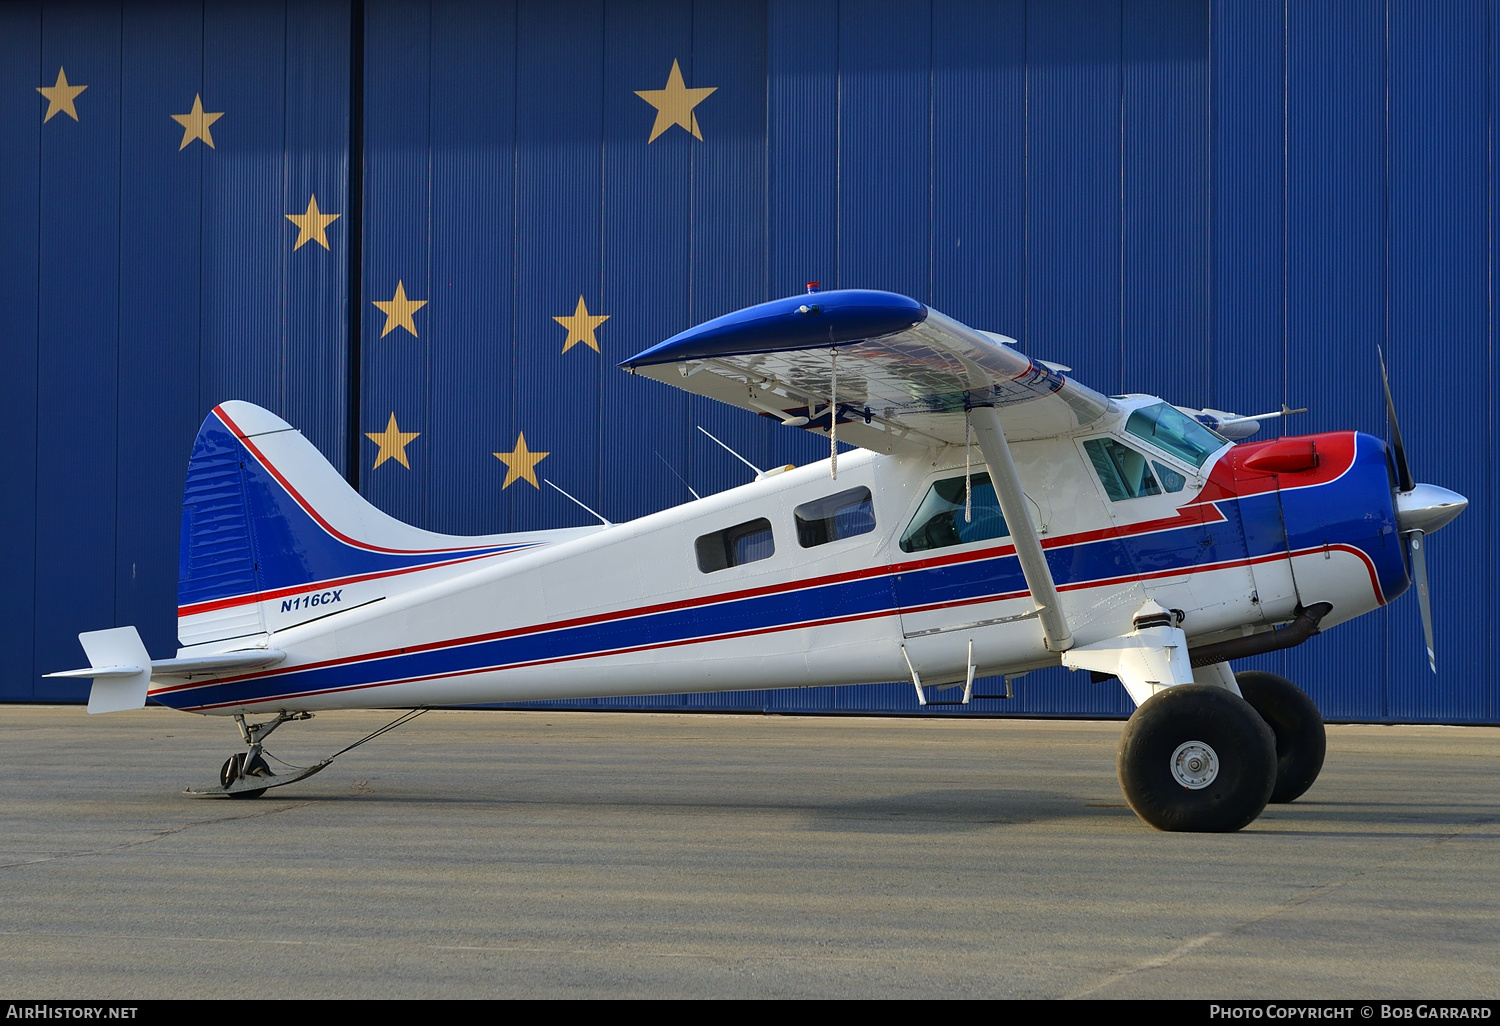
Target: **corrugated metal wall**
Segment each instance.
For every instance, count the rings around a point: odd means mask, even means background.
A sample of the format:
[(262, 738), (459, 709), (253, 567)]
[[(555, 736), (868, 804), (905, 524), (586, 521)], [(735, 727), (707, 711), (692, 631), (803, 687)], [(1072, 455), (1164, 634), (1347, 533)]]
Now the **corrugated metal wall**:
[[(343, 212), (348, 165), (349, 13), (346, 3), (0, 4), (0, 300), (7, 312), (0, 328), (0, 409), (11, 429), (0, 451), (0, 696), (15, 700), (81, 700), (89, 685), (40, 680), (40, 674), (79, 662), (78, 630), (135, 622), (155, 654), (174, 650), (178, 530), (187, 453), (206, 410), (225, 397), (240, 396), (279, 410), (335, 460), (345, 458), (347, 254), (335, 223), (328, 251), (311, 244), (293, 253), (288, 211), (301, 212), (314, 192), (324, 209)], [(79, 93), (52, 117), (38, 87), (54, 87), (60, 68)], [(190, 115), (200, 97), (212, 148), (171, 116)]]
[[(553, 3), (397, 2), (269, 4), (0, 4), (0, 300), (5, 306), (0, 404), (12, 425), (0, 455), (0, 642), (11, 655), (0, 698), (77, 701), (87, 687), (39, 680), (41, 672), (78, 664), (77, 630), (137, 622), (154, 653), (172, 649), (178, 501), (188, 445), (206, 409), (225, 397), (262, 402), (300, 427), (386, 511), (427, 528), (463, 533), (580, 524), (588, 517), (553, 491), (507, 480), (500, 452), (547, 452), (537, 471), (617, 521), (687, 499), (743, 481), (743, 467), (695, 430), (700, 423), (762, 465), (823, 456), (818, 440), (620, 373), (614, 362), (694, 323), (801, 287), (805, 281), (903, 291), (977, 326), (1007, 333), (1098, 387), (1252, 412), (1285, 402), (1313, 407), (1294, 430), (1384, 429), (1374, 345), (1386, 346), (1417, 474), (1465, 492), (1475, 504), (1432, 544), (1441, 678), (1426, 675), (1412, 600), (1261, 663), (1299, 679), (1331, 718), (1494, 721), (1500, 713), (1492, 631), (1492, 299), (1496, 2), (1194, 2), (1187, 0)], [(908, 684), (598, 703), (619, 706), (915, 711)], [(1022, 678), (1013, 701), (978, 700), (970, 712), (1124, 715), (1124, 692), (1058, 672)], [(677, 87), (698, 91), (685, 129), (638, 94)], [(378, 467), (372, 441), (392, 420), (415, 439)], [(57, 69), (88, 90), (44, 122)], [(194, 96), (201, 96), (214, 143), (182, 139)], [(291, 224), (317, 195), (327, 248)]]

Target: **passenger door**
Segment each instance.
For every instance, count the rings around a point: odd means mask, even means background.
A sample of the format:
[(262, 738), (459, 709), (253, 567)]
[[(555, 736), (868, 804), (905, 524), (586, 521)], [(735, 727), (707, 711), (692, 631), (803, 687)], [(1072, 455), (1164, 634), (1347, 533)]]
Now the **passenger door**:
[(987, 473), (981, 468), (966, 474), (961, 470), (943, 472), (923, 482), (922, 497), (899, 533), (894, 553), (893, 582), (907, 657), (926, 683), (945, 683), (964, 679), (971, 650), (978, 665), (989, 665), (1018, 646), (1008, 627), (1041, 637), (1030, 596), (1009, 538), (1009, 532)]

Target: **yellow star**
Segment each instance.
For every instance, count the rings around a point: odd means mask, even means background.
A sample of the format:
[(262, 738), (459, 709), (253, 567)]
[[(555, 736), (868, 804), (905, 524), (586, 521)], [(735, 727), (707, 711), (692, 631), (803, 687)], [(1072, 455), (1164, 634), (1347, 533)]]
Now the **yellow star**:
[(309, 241), (315, 241), (328, 251), (329, 248), (325, 228), (342, 215), (336, 214), (322, 214), (317, 204), (316, 195), (312, 194), (305, 214), (286, 214), (286, 218), (299, 228), (299, 235), (294, 245), (294, 251)]
[(414, 337), (418, 337), (412, 317), (413, 313), (427, 304), (426, 300), (409, 300), (406, 295), (403, 282), (399, 280), (394, 297), (388, 301), (372, 301), (386, 316), (386, 321), (381, 334), (382, 338), (397, 327), (403, 328), (411, 333)]
[(506, 464), (508, 469), (502, 490), (519, 480), (526, 480), (539, 490), (540, 486), (534, 469), (541, 460), (548, 456), (550, 452), (533, 452), (528, 450), (523, 432), (518, 435), (516, 447), (512, 452), (504, 453), (499, 452), (491, 454)]
[(678, 62), (674, 59), (665, 88), (657, 90), (643, 90), (634, 92), (658, 110), (648, 143), (653, 142), (671, 126), (677, 125), (687, 130), (697, 139), (702, 139), (693, 109), (718, 87), (694, 88), (690, 89), (685, 86)]
[(599, 352), (600, 348), (595, 335), (595, 329), (608, 319), (609, 315), (590, 315), (583, 298), (580, 294), (575, 312), (570, 316), (553, 316), (554, 320), (567, 329), (567, 337), (562, 352), (566, 354), (575, 344), (582, 343)]
[(200, 139), (210, 147), (215, 148), (209, 126), (223, 116), (223, 112), (215, 113), (204, 112), (200, 95), (196, 94), (191, 112), (181, 115), (169, 115), (184, 127), (184, 135), (178, 150), (184, 149), (192, 140)]
[(50, 101), (44, 119), (44, 124), (60, 112), (68, 114), (75, 122), (79, 120), (74, 103), (75, 98), (89, 86), (84, 85), (72, 86), (68, 82), (61, 66), (55, 84), (50, 87), (37, 87), (37, 91)]
[(374, 468), (378, 468), (383, 463), (389, 459), (394, 459), (409, 470), (410, 466), (405, 451), (405, 446), (420, 435), (418, 432), (400, 432), (394, 412), (391, 412), (387, 427), (383, 433), (366, 433), (366, 437), (375, 442), (379, 448)]

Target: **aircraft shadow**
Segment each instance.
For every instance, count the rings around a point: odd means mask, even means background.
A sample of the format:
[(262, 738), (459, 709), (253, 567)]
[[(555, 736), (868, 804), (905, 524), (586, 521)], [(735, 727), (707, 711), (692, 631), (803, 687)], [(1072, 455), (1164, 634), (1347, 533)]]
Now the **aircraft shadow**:
[(805, 809), (810, 814), (805, 829), (838, 832), (873, 833), (938, 833), (985, 829), (998, 825), (1019, 825), (1061, 819), (1135, 817), (1124, 803), (1081, 801), (1077, 795), (1033, 790), (947, 789), (881, 796), (873, 799), (823, 805)]
[[(1500, 814), (1491, 802), (1447, 802), (1437, 807), (1401, 802), (1364, 801), (1350, 802), (1300, 799), (1293, 803), (1269, 806), (1252, 827), (1259, 833), (1304, 834), (1310, 831), (1327, 832), (1331, 825), (1340, 836), (1392, 836), (1389, 827), (1413, 828), (1439, 835), (1452, 833), (1457, 830), (1500, 822)], [(1465, 832), (1465, 837), (1481, 838), (1495, 835)]]
[(843, 832), (923, 833), (960, 831), (1072, 818), (1110, 818), (1135, 816), (1120, 798), (1082, 799), (1076, 794), (1020, 789), (952, 789), (920, 791), (844, 801), (830, 795), (825, 802), (809, 795), (786, 793), (784, 802), (764, 793), (755, 800), (711, 793), (690, 794), (680, 791), (626, 794), (575, 790), (562, 792), (536, 787), (534, 782), (512, 781), (513, 786), (482, 794), (467, 788), (446, 793), (393, 789), (391, 780), (371, 788), (360, 781), (342, 793), (268, 794), (313, 804), (363, 802), (404, 804), (609, 806), (634, 809), (699, 809), (750, 814), (789, 813), (806, 817), (804, 829)]
[[(508, 786), (482, 792), (464, 786), (448, 792), (400, 789), (387, 780), (372, 786), (361, 780), (339, 793), (272, 793), (267, 799), (284, 798), (310, 804), (356, 802), (435, 805), (534, 805), (682, 811), (698, 809), (720, 813), (791, 814), (803, 817), (802, 830), (850, 833), (949, 833), (1072, 819), (1100, 823), (1136, 819), (1121, 796), (1083, 797), (1076, 793), (1020, 789), (957, 788), (885, 794), (851, 801), (788, 793), (784, 801), (765, 793), (751, 801), (735, 795), (677, 790), (626, 793), (598, 790), (555, 790), (536, 780), (512, 780)], [(1391, 837), (1395, 833), (1441, 836), (1464, 830), (1465, 839), (1494, 839), (1500, 832), (1469, 830), (1500, 822), (1493, 804), (1482, 802), (1448, 802), (1437, 808), (1404, 802), (1303, 800), (1269, 807), (1249, 829), (1260, 835), (1334, 834), (1344, 837)]]

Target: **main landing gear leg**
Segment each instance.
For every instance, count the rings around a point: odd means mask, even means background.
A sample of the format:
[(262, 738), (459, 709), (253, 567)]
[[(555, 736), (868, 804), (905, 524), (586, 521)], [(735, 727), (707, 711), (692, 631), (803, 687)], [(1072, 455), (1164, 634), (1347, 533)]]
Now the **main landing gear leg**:
[(1064, 665), (1119, 677), (1138, 706), (1124, 729), (1116, 758), (1120, 785), (1132, 809), (1148, 824), (1165, 831), (1221, 832), (1242, 829), (1263, 811), (1277, 782), (1277, 738), (1255, 707), (1224, 685), (1195, 683), (1183, 632), (1175, 625), (1176, 615), (1150, 601), (1134, 616), (1134, 632), (1073, 650), (1062, 655)]

